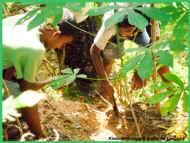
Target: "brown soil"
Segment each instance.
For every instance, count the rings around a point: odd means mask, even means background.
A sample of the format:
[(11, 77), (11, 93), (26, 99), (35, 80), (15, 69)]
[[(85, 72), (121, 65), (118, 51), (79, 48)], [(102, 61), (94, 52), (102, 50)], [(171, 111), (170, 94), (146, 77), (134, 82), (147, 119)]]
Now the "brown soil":
[(48, 97), (47, 99), (40, 103), (40, 112), (43, 126), (45, 131), (48, 131), (48, 129), (56, 129), (60, 135), (60, 140), (112, 140), (110, 139), (117, 140), (182, 140), (186, 138), (185, 131), (180, 137), (173, 134), (166, 134), (167, 129), (173, 126), (174, 122), (175, 116), (173, 116), (166, 118), (161, 117), (159, 113), (155, 109), (155, 107), (147, 105), (143, 103), (137, 103), (133, 104), (133, 107), (141, 133), (141, 138), (137, 131), (133, 116), (132, 116), (130, 107), (127, 107), (126, 112), (120, 114), (119, 118), (114, 115), (110, 109), (110, 107), (100, 99), (96, 99), (95, 103), (86, 103), (79, 99), (84, 99), (82, 98), (78, 98), (78, 101), (71, 100), (66, 97), (62, 97), (58, 100), (53, 99), (52, 97)]

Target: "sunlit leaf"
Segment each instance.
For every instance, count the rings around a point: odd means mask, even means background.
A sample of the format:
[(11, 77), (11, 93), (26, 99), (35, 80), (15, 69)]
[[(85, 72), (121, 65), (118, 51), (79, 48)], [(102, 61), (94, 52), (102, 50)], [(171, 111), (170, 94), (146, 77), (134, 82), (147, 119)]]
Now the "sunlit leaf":
[(118, 11), (120, 12), (115, 12), (114, 15), (109, 18), (105, 21), (105, 25), (107, 29), (118, 23), (122, 21), (127, 13), (125, 12), (127, 11)]
[(64, 5), (64, 7), (76, 12), (80, 12), (81, 9), (85, 6), (85, 2), (73, 2), (75, 3), (71, 2), (66, 2)]
[(183, 98), (183, 110), (184, 112), (188, 112), (188, 95), (189, 97), (188, 91), (184, 91)]
[(63, 74), (73, 74), (73, 72), (71, 68), (67, 68), (61, 71)]
[(149, 99), (148, 102), (148, 103), (153, 104), (159, 103), (160, 102), (166, 98), (167, 97), (171, 95), (172, 95), (173, 92), (169, 91), (165, 91), (167, 92), (164, 92), (156, 94)]
[(174, 88), (174, 86), (172, 84), (164, 82), (160, 83), (156, 83), (151, 86), (153, 88), (156, 90), (161, 90), (169, 88)]
[(172, 97), (171, 97), (160, 107), (160, 111), (162, 115), (163, 116), (169, 115), (167, 114), (173, 112), (176, 108), (180, 98), (180, 94), (181, 96), (180, 92), (175, 93)]
[(58, 77), (50, 83), (50, 87), (51, 86), (55, 89), (57, 89), (63, 86), (71, 84), (76, 78), (77, 77), (73, 74), (65, 74), (63, 75), (62, 75)]
[(47, 20), (46, 14), (42, 11), (36, 15), (31, 21), (28, 25), (27, 30), (30, 30), (40, 25), (44, 22), (45, 22), (46, 18)]
[(78, 73), (77, 78), (83, 78), (83, 79), (87, 78), (87, 75), (83, 74), (79, 74)]
[(96, 16), (101, 15), (117, 7), (115, 6), (101, 6), (103, 7), (93, 8), (95, 9), (90, 9), (87, 13), (88, 16)]
[(62, 75), (59, 76), (49, 84), (49, 85), (55, 89), (57, 89), (63, 86), (66, 86), (70, 84), (76, 80), (76, 78), (84, 78), (84, 75), (82, 74), (78, 74), (80, 70), (81, 69), (77, 68), (73, 70), (71, 68), (67, 68), (63, 70), (62, 71)]
[(146, 54), (145, 52), (145, 55), (139, 64), (139, 67), (138, 65), (137, 70), (138, 74), (142, 80), (144, 80), (150, 76), (152, 72), (152, 68), (154, 67), (154, 63), (152, 59), (152, 57), (150, 51), (147, 50)]
[(143, 31), (144, 29), (148, 24), (148, 20), (142, 15), (138, 13), (131, 9), (127, 9), (128, 16), (128, 20), (130, 24), (135, 26), (141, 30)]
[(73, 70), (75, 75), (79, 73), (80, 69), (78, 68), (76, 68)]
[(164, 10), (164, 9), (155, 8), (149, 7), (137, 7), (139, 8), (134, 8), (140, 11), (146, 15), (147, 16), (153, 19), (163, 21), (163, 22), (168, 21), (169, 17), (170, 18), (167, 12), (165, 11)]
[(31, 18), (36, 14), (37, 14), (37, 13), (39, 10), (39, 8), (32, 10), (27, 13), (26, 14), (25, 16), (20, 19), (16, 22), (16, 25), (23, 24), (23, 23)]
[(158, 51), (156, 54), (157, 57), (159, 57), (158, 62), (160, 64), (162, 64), (168, 66), (173, 67), (173, 56), (169, 53), (166, 51)]
[(138, 65), (139, 62), (140, 64), (141, 59), (142, 61), (143, 55), (139, 55), (139, 56), (134, 57), (128, 61), (128, 62), (121, 66), (119, 73), (119, 76), (124, 77), (125, 77), (127, 73), (131, 70), (135, 69)]
[(168, 73), (164, 74), (164, 76), (167, 80), (172, 81), (178, 85), (183, 89), (184, 88), (184, 84), (182, 80), (176, 75), (171, 73)]

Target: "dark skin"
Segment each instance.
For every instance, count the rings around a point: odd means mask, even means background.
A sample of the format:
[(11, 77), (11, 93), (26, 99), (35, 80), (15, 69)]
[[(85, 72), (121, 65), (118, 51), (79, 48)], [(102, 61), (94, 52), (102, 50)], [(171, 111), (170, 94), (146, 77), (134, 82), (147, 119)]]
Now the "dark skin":
[[(46, 50), (57, 49), (63, 48), (65, 44), (69, 43), (73, 40), (73, 36), (71, 35), (62, 35), (58, 30), (58, 29), (53, 28), (49, 25), (46, 25), (46, 26), (38, 30), (41, 32), (40, 35), (40, 40), (44, 45), (46, 49)], [(30, 130), (35, 134), (37, 138), (41, 138), (45, 137), (45, 135), (41, 127), (37, 104), (36, 106), (28, 108), (25, 108), (21, 110), (22, 116), (26, 121), (29, 126)], [(29, 82), (23, 79), (16, 79), (14, 66), (4, 70), (3, 76), (5, 80), (10, 80), (19, 83), (21, 91), (29, 90), (38, 90), (52, 81), (52, 79), (50, 79), (43, 81), (38, 81), (34, 83)]]
[[(113, 63), (114, 63), (114, 59), (108, 63), (105, 64), (102, 54), (103, 51), (96, 46), (97, 45), (92, 45), (90, 49), (90, 53), (93, 64), (99, 77), (99, 78), (104, 79), (106, 80), (102, 82), (103, 94), (106, 99), (112, 103), (114, 111), (118, 116), (118, 111), (116, 103), (114, 97), (114, 89), (110, 82), (108, 78), (111, 72)], [(132, 90), (136, 90), (141, 88), (145, 86), (146, 84), (146, 79), (145, 81), (141, 80), (136, 70), (132, 78), (132, 82), (131, 86)], [(135, 27), (131, 26), (126, 27), (120, 26), (119, 28), (119, 32), (120, 36), (126, 38), (126, 39), (131, 38), (131, 36), (136, 29)], [(163, 66), (157, 71), (163, 81), (164, 79), (163, 74), (169, 72), (169, 68), (165, 66)]]
[[(117, 116), (119, 112), (114, 98), (114, 89), (110, 82), (108, 78), (110, 74), (114, 60), (110, 61), (110, 62), (105, 64), (104, 60), (102, 56), (102, 52), (104, 52), (100, 49), (99, 49), (95, 44), (91, 46), (90, 51), (91, 58), (94, 66), (99, 77), (99, 78), (104, 79), (106, 80), (102, 82), (102, 84), (103, 94), (106, 99), (112, 104), (114, 110), (114, 114), (115, 112)], [(119, 31), (121, 36), (124, 37), (125, 37), (131, 36), (131, 33), (137, 28), (135, 28), (131, 26), (129, 27), (120, 27)]]
[(114, 91), (113, 87), (108, 79), (108, 76), (106, 75), (109, 75), (111, 70), (110, 66), (112, 66), (112, 64), (107, 64), (105, 67), (103, 59), (101, 55), (102, 51), (97, 47), (95, 46), (97, 45), (93, 45), (90, 49), (90, 52), (92, 60), (94, 65), (98, 65), (99, 66), (95, 66), (96, 71), (99, 77), (99, 78), (104, 79), (106, 80), (102, 82), (102, 86), (103, 92), (104, 97), (113, 105), (113, 108), (116, 114), (118, 114), (118, 111), (116, 103), (114, 97)]

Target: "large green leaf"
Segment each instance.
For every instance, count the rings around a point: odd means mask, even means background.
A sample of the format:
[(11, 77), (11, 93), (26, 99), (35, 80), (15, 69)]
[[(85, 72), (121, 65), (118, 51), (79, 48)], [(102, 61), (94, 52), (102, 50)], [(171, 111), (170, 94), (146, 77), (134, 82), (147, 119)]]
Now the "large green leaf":
[(28, 30), (30, 30), (36, 27), (45, 22), (48, 18), (52, 18), (53, 20), (52, 25), (55, 26), (56, 26), (57, 23), (62, 19), (63, 11), (61, 6), (53, 4), (51, 5), (49, 4), (44, 7), (40, 8), (40, 9), (37, 14), (31, 21), (28, 26)]
[(149, 7), (137, 7), (139, 8), (134, 8), (140, 11), (146, 15), (147, 16), (153, 19), (163, 21), (163, 22), (168, 21), (169, 17), (170, 18), (167, 12), (165, 11), (164, 10), (164, 9), (155, 8)]
[(130, 24), (135, 26), (141, 30), (143, 31), (144, 29), (148, 24), (148, 22), (146, 18), (142, 15), (138, 13), (131, 9), (126, 9), (128, 14), (128, 20)]
[(52, 24), (54, 27), (61, 21), (63, 16), (63, 12), (62, 8), (58, 7), (60, 8), (56, 8), (55, 11), (55, 15), (53, 16), (53, 20)]
[(46, 22), (44, 21), (48, 18), (46, 17), (47, 15), (42, 9), (32, 20), (28, 25), (27, 30), (30, 30), (38, 26), (44, 22)]
[(71, 68), (67, 68), (61, 71), (63, 75), (64, 74), (68, 74), (72, 75), (73, 73), (72, 69)]
[(85, 2), (81, 2), (83, 1), (79, 2), (74, 2), (76, 3), (70, 2), (66, 2), (63, 6), (71, 10), (76, 12), (80, 12), (83, 7), (85, 7)]
[(156, 54), (157, 57), (159, 57), (158, 62), (160, 64), (162, 64), (168, 66), (173, 67), (173, 57), (169, 52), (165, 51), (158, 51)]
[(115, 8), (117, 6), (101, 6), (103, 7), (93, 8), (95, 9), (90, 9), (87, 13), (88, 16), (96, 16), (101, 15)]
[(26, 14), (26, 15), (17, 21), (16, 25), (22, 24), (26, 21), (33, 17), (33, 16), (37, 14), (37, 13), (40, 9), (41, 8), (38, 8), (34, 9), (30, 11), (27, 13)]
[(73, 74), (64, 74), (66, 75), (62, 75), (58, 77), (50, 83), (50, 87), (51, 86), (55, 89), (57, 89), (64, 85), (68, 85), (72, 83), (76, 78), (77, 77)]
[(162, 115), (162, 116), (166, 116), (169, 114), (167, 113), (173, 112), (176, 108), (178, 104), (180, 97), (181, 93), (180, 92), (176, 92), (176, 94), (171, 97), (161, 106), (160, 111)]
[(173, 85), (169, 83), (164, 82), (160, 83), (156, 83), (151, 86), (151, 88), (152, 88), (159, 91), (164, 89), (173, 88), (174, 88), (174, 85)]
[(61, 87), (61, 86), (68, 85), (75, 81), (77, 77), (78, 78), (86, 78), (87, 76), (83, 74), (78, 74), (80, 70), (81, 69), (77, 68), (73, 70), (71, 68), (67, 68), (62, 71), (62, 75), (59, 76), (54, 80), (50, 83), (50, 87), (51, 86), (55, 89), (57, 89)]
[(176, 75), (172, 73), (167, 73), (163, 75), (165, 76), (164, 77), (168, 80), (173, 82), (180, 86), (181, 90), (182, 89), (184, 88), (184, 84), (182, 80)]
[(185, 50), (186, 48), (187, 50), (187, 45), (183, 43), (186, 43), (184, 42), (180, 42), (183, 40), (178, 39), (176, 40), (171, 40), (170, 43), (170, 49), (176, 52), (180, 52)]
[(51, 18), (52, 19), (52, 23), (51, 24), (55, 27), (57, 24), (58, 23), (61, 21), (64, 13), (63, 12), (63, 7), (59, 5), (55, 4), (56, 5), (51, 5), (49, 4), (44, 8), (43, 9), (44, 16), (45, 14), (47, 18)]
[(150, 76), (152, 72), (152, 69), (154, 65), (154, 62), (153, 62), (151, 54), (149, 50), (147, 50), (144, 57), (143, 58), (139, 64), (139, 67), (138, 65), (137, 70), (138, 74), (142, 80), (144, 80)]
[(127, 73), (131, 70), (135, 69), (138, 65), (139, 62), (140, 64), (141, 59), (142, 61), (143, 55), (139, 55), (135, 57), (134, 57), (128, 61), (128, 62), (121, 66), (119, 73), (120, 78), (121, 77), (125, 77)]
[(188, 91), (184, 91), (183, 98), (183, 110), (184, 112), (188, 112), (188, 100), (189, 92)]
[(127, 11), (118, 11), (120, 12), (115, 12), (114, 15), (109, 18), (105, 21), (105, 25), (107, 29), (118, 23), (122, 21), (127, 13), (125, 12)]
[(188, 31), (188, 12), (185, 13), (181, 13), (180, 18), (179, 17), (177, 21), (176, 19), (177, 23), (176, 21), (176, 26), (174, 28), (171, 43), (170, 41), (170, 46), (171, 50), (176, 51), (182, 51), (189, 46), (187, 46), (188, 44), (188, 32), (184, 32), (187, 31)]
[(172, 95), (173, 92), (169, 91), (167, 91), (162, 93), (156, 94), (153, 96), (148, 100), (148, 103), (152, 104), (156, 104), (160, 102), (166, 98), (167, 97), (171, 95)]

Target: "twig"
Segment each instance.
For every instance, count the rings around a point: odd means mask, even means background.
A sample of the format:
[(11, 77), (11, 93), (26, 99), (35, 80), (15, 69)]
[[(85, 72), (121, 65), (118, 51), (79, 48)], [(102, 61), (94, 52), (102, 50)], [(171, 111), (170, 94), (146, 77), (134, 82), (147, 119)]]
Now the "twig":
[[(78, 27), (71, 23), (67, 21), (64, 21), (67, 23), (78, 30), (88, 34), (93, 37), (97, 36), (95, 35), (97, 34), (94, 34), (83, 29)], [(110, 41), (107, 42), (109, 43), (113, 46), (118, 46), (116, 44)]]
[(106, 112), (110, 111), (112, 108), (112, 104), (106, 99), (96, 90), (95, 89), (95, 92), (98, 96), (99, 94), (99, 96), (105, 103), (109, 105), (109, 107)]
[[(160, 36), (160, 29), (158, 23), (158, 21), (152, 20), (151, 21), (152, 24), (151, 29), (151, 39), (152, 43), (151, 41), (152, 44), (159, 40)], [(157, 63), (156, 58), (154, 55), (153, 51), (153, 47), (150, 47), (151, 52), (154, 64), (154, 66), (153, 71), (154, 69), (153, 73), (153, 77), (152, 75), (153, 81), (153, 83), (156, 84), (157, 78), (157, 71), (156, 67)], [(154, 94), (156, 94), (158, 92), (154, 87)], [(154, 4), (152, 4), (151, 7), (154, 7)]]
[(131, 97), (129, 96), (132, 94), (132, 90), (130, 94), (128, 92), (126, 88), (128, 88), (124, 86), (126, 85), (123, 85), (123, 87), (125, 87), (124, 91), (126, 96), (127, 96), (127, 97), (131, 111), (133, 117), (136, 127), (138, 134), (139, 137), (142, 138), (142, 135), (140, 130), (140, 126), (139, 126), (137, 118), (135, 114), (134, 109), (132, 105)]

